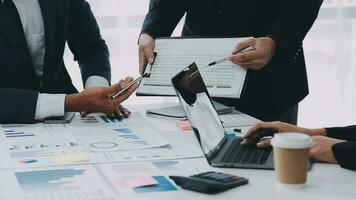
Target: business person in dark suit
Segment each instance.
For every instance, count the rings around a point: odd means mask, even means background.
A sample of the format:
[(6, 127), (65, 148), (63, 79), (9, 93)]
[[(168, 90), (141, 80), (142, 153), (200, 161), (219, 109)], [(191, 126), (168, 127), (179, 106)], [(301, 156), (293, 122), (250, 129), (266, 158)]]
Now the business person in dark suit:
[[(139, 41), (140, 70), (142, 74), (144, 61), (153, 62), (154, 38), (171, 36), (174, 29), (185, 13), (186, 15), (182, 36), (201, 36), (248, 37), (252, 36), (255, 38), (236, 45), (230, 56), (230, 60), (243, 67), (250, 69), (245, 96), (239, 100), (219, 99), (226, 104), (233, 105), (238, 109), (265, 121), (280, 120), (296, 124), (297, 120), (298, 103), (308, 94), (308, 87), (302, 42), (318, 15), (322, 0), (271, 0), (267, 1), (253, 0), (151, 0), (149, 11), (144, 21)], [(255, 46), (257, 50), (234, 55), (238, 51), (250, 46)]]
[[(266, 133), (266, 131), (278, 133), (289, 132), (295, 132), (304, 133), (309, 135), (313, 137), (314, 144), (310, 151), (311, 157), (318, 161), (319, 161), (337, 164), (338, 163), (342, 167), (347, 169), (356, 170), (356, 126), (340, 127), (328, 128), (312, 129), (308, 129), (299, 127), (285, 123), (281, 122), (268, 122), (259, 124), (252, 128), (246, 133), (244, 137), (243, 144), (249, 144), (253, 142), (253, 138), (257, 136), (262, 133)], [(270, 145), (270, 139), (263, 139), (260, 141), (258, 141), (257, 146), (262, 148)]]
[[(73, 111), (86, 113), (95, 112), (102, 112), (110, 114), (115, 112), (119, 113), (120, 103), (126, 99), (137, 87), (136, 85), (124, 95), (114, 100), (110, 99), (109, 95), (120, 90), (133, 78), (127, 78), (114, 85), (109, 87), (111, 73), (108, 49), (100, 34), (99, 28), (87, 2), (83, 0), (0, 0), (0, 123), (30, 123), (47, 117), (63, 115), (65, 111)], [(73, 85), (69, 75), (64, 65), (63, 57), (66, 41), (80, 66), (83, 80), (86, 89), (79, 94)]]

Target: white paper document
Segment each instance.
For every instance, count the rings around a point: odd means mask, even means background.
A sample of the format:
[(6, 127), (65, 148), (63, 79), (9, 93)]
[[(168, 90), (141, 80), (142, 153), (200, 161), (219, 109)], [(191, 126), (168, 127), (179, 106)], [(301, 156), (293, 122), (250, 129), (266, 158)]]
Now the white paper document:
[(206, 66), (212, 62), (225, 58), (231, 53), (235, 45), (249, 38), (196, 38), (192, 39), (184, 38), (173, 38), (171, 39), (157, 39), (156, 44), (155, 51), (157, 54), (154, 64), (146, 67), (146, 73), (150, 73), (150, 77), (144, 78), (137, 93), (140, 95), (176, 95), (172, 85), (171, 80), (177, 73), (194, 62), (196, 63), (207, 87), (212, 97), (221, 97), (240, 98), (246, 78), (247, 70), (229, 61), (209, 67)]
[(193, 134), (184, 134), (177, 132), (159, 132), (153, 127), (145, 117), (138, 113), (132, 113), (129, 119), (121, 120), (107, 119), (101, 120), (103, 115), (97, 114), (91, 115), (91, 117), (81, 118), (77, 115), (71, 124), (63, 125), (33, 124), (20, 124), (0, 125), (0, 169), (21, 168), (53, 166), (72, 164), (102, 163), (115, 162), (126, 162), (156, 160), (189, 158), (204, 157)]
[(143, 197), (149, 194), (171, 195), (181, 191), (168, 177), (170, 175), (183, 175), (185, 176), (202, 172), (210, 169), (208, 164), (204, 158), (199, 160), (179, 160), (181, 161), (171, 160), (150, 162), (128, 163), (115, 163), (88, 165), (72, 165), (56, 167), (43, 167), (23, 169), (0, 170), (0, 176), (2, 181), (0, 181), (0, 200), (10, 200), (93, 200), (133, 199), (137, 197)]

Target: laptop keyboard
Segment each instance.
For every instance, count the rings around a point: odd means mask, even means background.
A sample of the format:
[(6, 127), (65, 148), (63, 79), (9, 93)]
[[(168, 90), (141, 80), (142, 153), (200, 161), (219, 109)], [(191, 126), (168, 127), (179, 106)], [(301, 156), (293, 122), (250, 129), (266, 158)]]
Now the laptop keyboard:
[(240, 144), (241, 140), (235, 139), (232, 144), (226, 153), (222, 160), (222, 162), (230, 163), (234, 163), (255, 164), (264, 164), (266, 163), (270, 153), (271, 153), (271, 148), (263, 148), (265, 149), (260, 148), (256, 148), (256, 146), (249, 145), (245, 146)]

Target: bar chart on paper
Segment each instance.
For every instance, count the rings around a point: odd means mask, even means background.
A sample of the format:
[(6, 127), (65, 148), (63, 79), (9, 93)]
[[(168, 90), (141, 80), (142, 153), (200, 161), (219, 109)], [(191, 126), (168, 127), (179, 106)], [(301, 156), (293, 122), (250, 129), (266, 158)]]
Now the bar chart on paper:
[(31, 125), (23, 124), (2, 124), (1, 127), (1, 135), (3, 138), (15, 140), (18, 139), (22, 139), (27, 138), (30, 140), (34, 138), (35, 137), (43, 137), (50, 136), (50, 132), (47, 129), (46, 125), (42, 124), (35, 124)]
[(69, 167), (53, 168), (31, 171), (16, 171), (15, 176), (20, 187), (25, 194), (26, 198), (32, 200), (46, 200), (63, 199), (61, 200), (70, 199), (99, 199), (112, 198), (114, 195), (94, 167), (90, 166), (67, 166)]

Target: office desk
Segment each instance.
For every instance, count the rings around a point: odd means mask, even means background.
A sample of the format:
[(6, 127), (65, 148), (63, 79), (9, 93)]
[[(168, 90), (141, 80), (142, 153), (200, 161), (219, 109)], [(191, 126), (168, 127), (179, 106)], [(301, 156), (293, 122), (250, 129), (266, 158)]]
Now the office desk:
[[(204, 158), (199, 158), (197, 159), (186, 160), (186, 162), (193, 163), (202, 167), (202, 169), (220, 171), (234, 174), (248, 178), (250, 181), (248, 185), (236, 188), (226, 192), (215, 195), (207, 195), (185, 190), (180, 190), (179, 192), (153, 195), (153, 199), (218, 199), (249, 199), (253, 200), (257, 199), (300, 200), (316, 200), (320, 199), (325, 200), (333, 200), (337, 199), (350, 200), (356, 200), (356, 172), (344, 169), (343, 169), (337, 165), (316, 163), (308, 174), (308, 181), (306, 187), (297, 189), (282, 188), (277, 185), (275, 179), (274, 171), (264, 170), (235, 169), (219, 168), (214, 168), (209, 166)], [(149, 121), (158, 128), (164, 130), (171, 130), (176, 129), (175, 120), (153, 117), (148, 117)], [(142, 112), (146, 109), (158, 108), (161, 104), (156, 105), (131, 107), (132, 110), (137, 110)], [(192, 132), (184, 134), (193, 134)]]
[[(282, 200), (286, 199), (297, 200), (316, 200), (320, 199), (325, 200), (333, 200), (337, 199), (356, 200), (356, 172), (340, 168), (338, 165), (322, 164), (314, 164), (311, 171), (309, 172), (307, 186), (301, 189), (291, 189), (278, 187), (275, 180), (274, 171), (262, 170), (237, 169), (217, 168), (210, 167), (204, 157), (178, 160), (179, 166), (178, 170), (157, 172), (164, 176), (175, 175), (183, 175), (185, 176), (211, 170), (225, 172), (245, 177), (250, 180), (249, 184), (219, 194), (211, 195), (202, 194), (195, 192), (180, 189), (179, 186), (177, 191), (159, 192), (140, 194), (121, 195), (121, 193), (117, 193), (117, 199), (136, 199), (140, 200), (159, 199), (175, 199), (179, 200), (186, 199), (254, 199), (278, 199)], [(178, 132), (176, 125), (176, 120), (158, 117), (146, 116), (144, 112), (148, 109), (157, 108), (163, 106), (169, 106), (175, 103), (165, 105), (161, 104), (133, 106), (127, 106), (132, 112), (139, 112), (146, 117), (149, 122), (155, 127), (158, 132), (162, 133), (170, 133), (177, 132), (183, 136), (191, 138), (192, 143), (186, 144), (186, 148), (193, 148), (197, 145), (193, 131)], [(5, 199), (7, 200), (9, 196), (5, 196), (5, 192), (10, 189), (11, 181), (7, 180), (3, 175), (3, 169), (0, 173), (0, 182), (4, 183), (0, 187), (0, 200)], [(16, 197), (17, 193), (13, 192), (10, 199), (21, 199), (20, 197)], [(89, 164), (88, 166), (94, 166), (96, 169), (104, 164)], [(169, 141), (171, 136), (170, 134), (163, 135)], [(129, 166), (136, 163), (127, 163)], [(60, 199), (62, 198), (50, 198), (52, 199)], [(152, 163), (150, 162), (140, 162), (143, 163)]]

